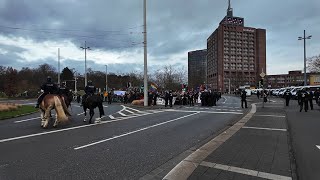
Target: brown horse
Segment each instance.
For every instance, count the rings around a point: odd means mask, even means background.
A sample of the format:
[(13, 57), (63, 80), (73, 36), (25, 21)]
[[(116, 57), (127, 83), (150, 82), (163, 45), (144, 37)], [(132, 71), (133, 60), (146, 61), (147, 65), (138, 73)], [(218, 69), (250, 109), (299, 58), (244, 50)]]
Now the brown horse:
[(64, 123), (69, 121), (69, 119), (66, 115), (71, 116), (64, 101), (57, 95), (51, 94), (47, 94), (49, 95), (46, 95), (40, 105), (41, 119), (41, 127), (46, 128), (48, 127), (48, 125), (50, 118), (50, 113), (52, 109), (55, 109), (56, 113), (56, 119), (54, 123), (53, 127), (56, 127), (60, 122)]

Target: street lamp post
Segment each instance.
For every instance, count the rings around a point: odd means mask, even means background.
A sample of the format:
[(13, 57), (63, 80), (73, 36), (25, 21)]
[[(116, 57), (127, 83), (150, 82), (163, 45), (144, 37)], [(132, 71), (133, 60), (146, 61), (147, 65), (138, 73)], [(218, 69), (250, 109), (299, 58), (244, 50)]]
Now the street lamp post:
[(86, 40), (85, 42), (85, 46), (84, 47), (80, 47), (80, 48), (85, 50), (85, 86), (87, 86), (87, 70), (86, 57), (86, 53), (87, 49), (90, 50), (90, 49), (91, 48), (86, 46)]
[(143, 7), (144, 23), (144, 33), (143, 31), (144, 35), (144, 106), (148, 106), (148, 85), (147, 80), (148, 82), (147, 75), (147, 35), (146, 18), (146, 0), (144, 0)]
[(298, 37), (298, 40), (304, 40), (304, 86), (308, 85), (307, 84), (307, 80), (306, 69), (306, 39), (311, 39), (312, 36), (310, 35), (306, 37), (306, 34), (304, 29), (304, 36), (302, 37)]
[(60, 87), (60, 48), (58, 48), (58, 84)]
[(105, 86), (106, 92), (108, 92), (107, 89), (107, 83), (108, 85), (107, 77), (107, 65), (105, 65), (106, 67), (106, 85)]

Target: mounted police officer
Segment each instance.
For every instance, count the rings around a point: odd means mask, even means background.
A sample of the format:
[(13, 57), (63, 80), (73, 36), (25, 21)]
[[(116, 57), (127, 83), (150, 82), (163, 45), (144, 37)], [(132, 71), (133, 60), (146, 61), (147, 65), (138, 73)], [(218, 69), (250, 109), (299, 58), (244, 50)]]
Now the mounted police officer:
[(47, 78), (47, 81), (41, 85), (40, 89), (44, 91), (43, 92), (38, 98), (37, 103), (35, 106), (35, 108), (39, 108), (39, 105), (42, 101), (44, 97), (48, 94), (53, 94), (57, 93), (58, 89), (57, 85), (56, 84), (52, 82), (52, 78), (49, 75)]
[(289, 102), (291, 98), (292, 95), (289, 89), (288, 88), (284, 94), (284, 96), (286, 100), (286, 106), (289, 106)]
[(85, 90), (84, 90), (86, 94), (84, 96), (83, 94), (82, 101), (82, 106), (83, 104), (86, 100), (87, 97), (94, 95), (95, 91), (96, 93), (96, 88), (93, 84), (92, 81), (89, 80), (86, 87), (85, 86)]
[(59, 88), (58, 93), (60, 95), (64, 95), (68, 96), (68, 95), (70, 91), (68, 87), (67, 89), (66, 82), (63, 82)]

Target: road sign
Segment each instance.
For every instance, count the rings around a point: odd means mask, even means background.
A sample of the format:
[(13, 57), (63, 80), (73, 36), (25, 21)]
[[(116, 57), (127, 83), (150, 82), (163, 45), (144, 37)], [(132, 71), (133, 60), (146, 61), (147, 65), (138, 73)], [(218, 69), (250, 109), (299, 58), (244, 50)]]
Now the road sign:
[(264, 78), (266, 74), (263, 72), (259, 74), (261, 75), (260, 76), (263, 78)]

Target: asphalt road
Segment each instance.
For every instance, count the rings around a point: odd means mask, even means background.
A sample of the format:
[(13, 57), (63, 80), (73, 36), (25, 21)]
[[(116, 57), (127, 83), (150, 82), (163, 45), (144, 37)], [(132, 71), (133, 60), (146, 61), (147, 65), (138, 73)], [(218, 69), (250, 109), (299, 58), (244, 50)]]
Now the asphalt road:
[(320, 122), (319, 117), (320, 107), (314, 103), (314, 110), (310, 110), (307, 112), (299, 112), (299, 109), (297, 105), (297, 101), (290, 101), (290, 106), (286, 108), (287, 115), (294, 152), (296, 160), (298, 175), (299, 179), (304, 180), (316, 180), (320, 179), (320, 138), (320, 132), (319, 128), (320, 126)]
[[(118, 104), (104, 105), (106, 116), (101, 123), (88, 125), (82, 121), (84, 117), (81, 107), (76, 104), (72, 105), (72, 123), (57, 128), (41, 129), (40, 124), (39, 113), (11, 119), (0, 121), (0, 180), (15, 179), (138, 179), (194, 146), (204, 144), (207, 138), (216, 135), (222, 129), (243, 115), (243, 111), (240, 107), (239, 99), (235, 97), (226, 97), (221, 99), (216, 107), (176, 107), (172, 109), (139, 109)], [(25, 104), (34, 102), (24, 101)], [(96, 118), (99, 111), (96, 109)]]

